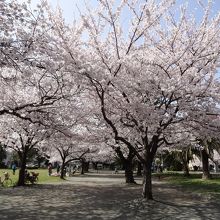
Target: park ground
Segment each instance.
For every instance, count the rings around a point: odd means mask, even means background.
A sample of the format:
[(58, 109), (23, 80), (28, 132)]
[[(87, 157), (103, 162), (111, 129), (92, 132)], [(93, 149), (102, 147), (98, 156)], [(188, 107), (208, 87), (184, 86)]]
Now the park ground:
[(220, 219), (220, 196), (213, 194), (200, 193), (186, 190), (185, 187), (171, 184), (166, 181), (161, 181), (156, 177), (153, 182), (154, 201), (145, 201), (141, 196), (141, 179), (137, 178), (137, 185), (128, 185), (124, 183), (124, 176), (121, 174), (90, 173), (82, 176), (78, 175), (73, 177), (68, 178), (68, 180), (61, 182), (42, 183), (31, 186), (7, 188), (0, 188), (0, 220), (12, 219), (16, 220), (53, 219), (59, 219), (64, 220), (66, 219), (81, 220), (93, 219), (91, 220), (128, 219), (180, 219)]

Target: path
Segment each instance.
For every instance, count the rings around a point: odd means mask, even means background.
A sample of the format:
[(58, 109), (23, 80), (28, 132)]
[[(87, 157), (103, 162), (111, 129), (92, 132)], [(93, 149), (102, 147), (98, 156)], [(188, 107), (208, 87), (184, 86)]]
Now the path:
[(33, 187), (17, 187), (13, 189), (4, 189), (0, 188), (0, 219), (29, 220), (59, 219), (64, 220), (66, 219), (81, 220), (93, 219), (91, 220), (127, 219), (131, 220), (135, 219), (139, 220), (146, 219), (196, 219), (220, 219), (220, 206), (217, 199), (205, 198), (198, 195), (188, 194), (176, 187), (170, 186), (162, 182), (154, 182), (154, 195), (155, 201), (148, 202), (143, 200), (140, 195), (141, 191), (141, 185), (129, 186), (123, 183), (125, 179), (120, 175), (113, 175), (91, 174), (83, 177), (78, 176), (70, 178), (63, 184), (54, 184), (36, 185)]

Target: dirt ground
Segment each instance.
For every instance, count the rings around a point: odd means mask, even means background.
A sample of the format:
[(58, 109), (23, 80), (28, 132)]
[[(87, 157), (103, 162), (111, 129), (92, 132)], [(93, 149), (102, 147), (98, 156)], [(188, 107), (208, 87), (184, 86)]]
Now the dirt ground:
[[(124, 183), (123, 175), (119, 174), (99, 174), (94, 173), (82, 176), (75, 176), (68, 179), (65, 183), (59, 184), (40, 184), (29, 187), (18, 187), (7, 189), (0, 187), (0, 220), (10, 219), (15, 220), (56, 219), (63, 220), (67, 219), (74, 220), (86, 220), (90, 219), (94, 220), (125, 219), (138, 219), (191, 219), (195, 220), (200, 219), (208, 220), (209, 219), (220, 219), (220, 200), (216, 198), (215, 199), (207, 196), (203, 196), (191, 193), (187, 193), (182, 189), (177, 187), (171, 186), (166, 183), (158, 181), (153, 182), (154, 201), (147, 202), (141, 198), (141, 185), (130, 186)], [(136, 182), (141, 183), (140, 178)]]

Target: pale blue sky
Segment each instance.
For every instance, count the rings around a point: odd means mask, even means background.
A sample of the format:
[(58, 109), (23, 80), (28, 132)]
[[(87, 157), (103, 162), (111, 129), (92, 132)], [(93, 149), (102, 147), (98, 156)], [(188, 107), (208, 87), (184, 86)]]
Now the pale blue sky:
[[(79, 10), (83, 13), (85, 10), (85, 2), (89, 3), (91, 5), (91, 9), (97, 5), (97, 0), (48, 0), (50, 4), (54, 7), (56, 7), (58, 3), (62, 9), (65, 18), (68, 23), (71, 23), (74, 19), (79, 17)], [(201, 20), (200, 19), (202, 15), (201, 7), (199, 6), (198, 5), (197, 0), (188, 0), (189, 6), (189, 11), (196, 15), (197, 20)], [(213, 16), (220, 12), (220, 0), (215, 0), (214, 3), (212, 10), (212, 14)], [(126, 20), (130, 19), (129, 18), (129, 12), (122, 17), (123, 25), (125, 24), (126, 26)], [(184, 0), (176, 0), (176, 8), (180, 5), (185, 3), (188, 1)], [(40, 0), (32, 0), (32, 3), (33, 7), (37, 5), (36, 4), (40, 2)], [(208, 0), (199, 0), (205, 5), (207, 5)], [(21, 2), (27, 2), (24, 0), (17, 0)], [(159, 3), (160, 0), (158, 0)], [(220, 76), (220, 71), (219, 74)]]
[[(91, 8), (96, 6), (97, 4), (97, 0), (48, 0), (50, 4), (54, 7), (58, 4), (60, 5), (64, 13), (64, 16), (67, 21), (70, 22), (75, 18), (78, 18), (79, 14), (79, 9), (82, 12), (84, 12), (85, 8), (85, 6), (84, 2), (86, 2), (90, 4), (91, 6)], [(197, 15), (195, 16), (199, 19), (201, 16), (201, 7), (198, 7), (197, 0), (188, 0), (189, 4), (189, 9)], [(220, 0), (215, 0), (213, 10), (212, 9), (213, 15), (219, 12), (220, 10)], [(177, 5), (183, 4), (187, 1), (185, 0), (176, 0)], [(36, 3), (40, 2), (40, 0), (32, 0), (32, 4), (35, 5), (36, 5)], [(209, 0), (201, 0), (202, 3), (206, 5), (208, 1)], [(19, 0), (21, 1), (23, 0)], [(157, 0), (159, 1), (161, 0)]]

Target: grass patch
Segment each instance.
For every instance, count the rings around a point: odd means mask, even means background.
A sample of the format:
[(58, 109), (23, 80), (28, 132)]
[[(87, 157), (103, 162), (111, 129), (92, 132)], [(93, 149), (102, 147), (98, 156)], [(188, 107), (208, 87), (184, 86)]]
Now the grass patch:
[[(160, 175), (160, 179), (163, 180), (164, 180), (172, 184), (180, 186), (189, 191), (198, 193), (211, 194), (220, 196), (220, 178), (214, 176), (212, 179), (208, 180), (201, 179), (202, 175), (201, 173), (196, 173), (190, 174), (190, 176), (189, 177), (185, 177), (182, 173), (163, 173), (161, 174)], [(152, 176), (158, 177), (159, 174), (155, 174)]]
[[(60, 177), (50, 176), (48, 176), (48, 172), (47, 169), (32, 169), (27, 171), (31, 172), (31, 171), (39, 173), (39, 179), (38, 184), (44, 183), (48, 183), (61, 182), (65, 180), (61, 180)], [(12, 178), (13, 185), (17, 185), (16, 184), (18, 180), (19, 169), (16, 170), (15, 175), (13, 175), (13, 173), (11, 169), (0, 169), (0, 176), (3, 176), (3, 172), (8, 172), (10, 176), (11, 180)]]

